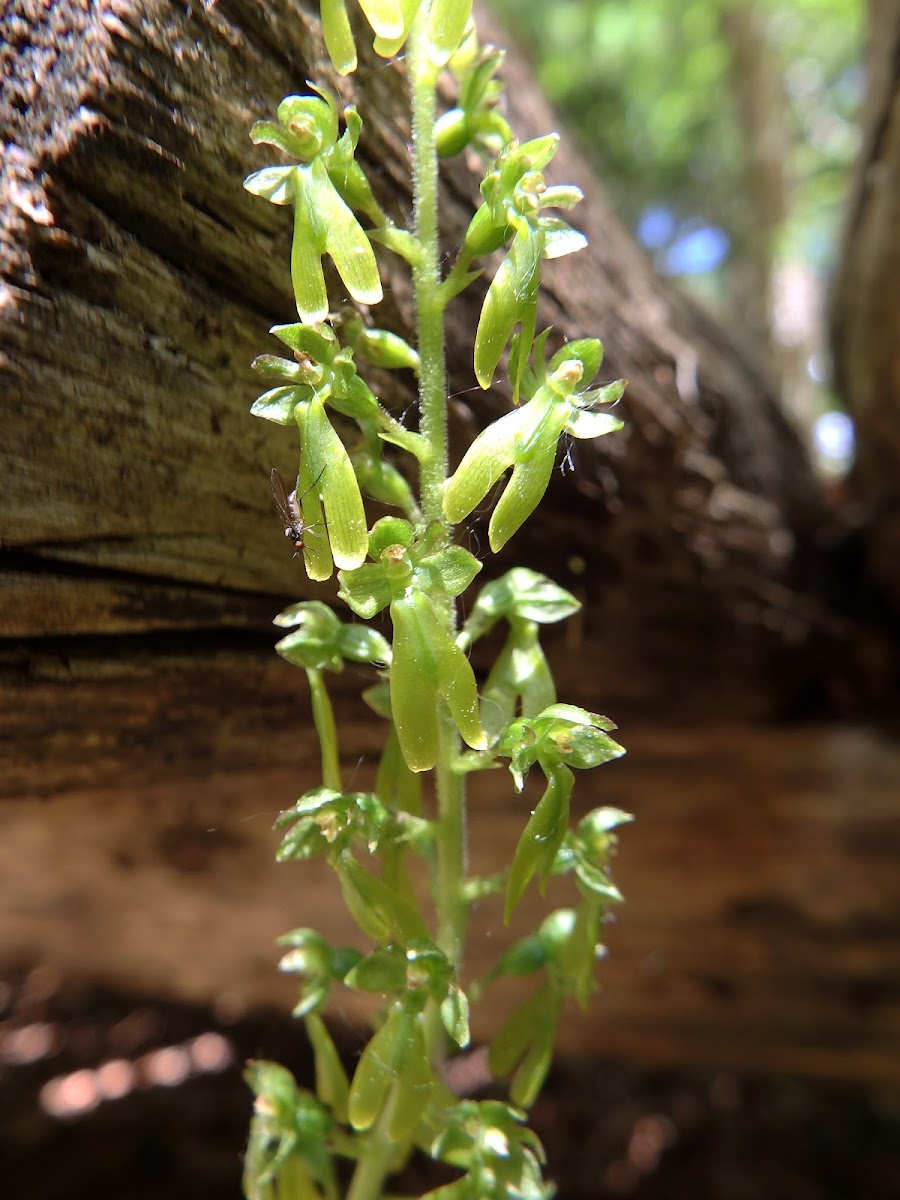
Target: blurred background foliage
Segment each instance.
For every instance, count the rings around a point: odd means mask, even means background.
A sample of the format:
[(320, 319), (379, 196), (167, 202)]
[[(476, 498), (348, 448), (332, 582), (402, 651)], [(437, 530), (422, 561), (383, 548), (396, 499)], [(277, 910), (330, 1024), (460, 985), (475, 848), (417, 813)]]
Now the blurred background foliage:
[(616, 210), (652, 256), (659, 272), (679, 279), (717, 312), (778, 385), (786, 408), (826, 471), (843, 472), (852, 451), (852, 432), (828, 386), (829, 367), (822, 329), (828, 278), (836, 260), (842, 216), (859, 139), (855, 118), (865, 84), (861, 62), (865, 29), (864, 0), (556, 0), (552, 6), (529, 0), (491, 0), (496, 12), (534, 64), (542, 88), (596, 170)]

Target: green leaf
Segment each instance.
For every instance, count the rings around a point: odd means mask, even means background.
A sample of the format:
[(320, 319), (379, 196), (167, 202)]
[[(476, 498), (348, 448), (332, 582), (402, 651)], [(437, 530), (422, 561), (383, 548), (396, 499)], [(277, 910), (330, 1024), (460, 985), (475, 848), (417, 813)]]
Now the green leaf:
[(584, 234), (571, 228), (567, 223), (561, 220), (552, 218), (541, 218), (540, 224), (544, 237), (541, 257), (546, 260), (551, 260), (559, 258), (583, 249), (588, 245), (588, 241)]
[(387, 369), (409, 369), (418, 375), (419, 365), (419, 355), (402, 337), (390, 331), (382, 329), (369, 329), (362, 326), (357, 335), (356, 346), (372, 364)]
[(583, 191), (575, 185), (553, 185), (545, 188), (541, 196), (541, 208), (556, 207), (568, 209), (573, 207), (583, 199)]
[(343, 658), (347, 660), (374, 664), (384, 668), (390, 664), (392, 652), (389, 643), (377, 630), (357, 625), (343, 625), (340, 632), (338, 646)]
[(517, 618), (486, 680), (482, 694), (482, 707), (485, 724), (490, 725), (491, 741), (495, 742), (500, 733), (513, 719), (517, 711), (524, 717), (535, 717), (556, 699), (555, 684), (547, 662), (539, 643), (536, 624)]
[(545, 493), (553, 470), (558, 436), (553, 438), (552, 444), (548, 435), (548, 452), (529, 462), (520, 462), (515, 465), (511, 478), (492, 512), (488, 530), (490, 547), (494, 553), (498, 553), (536, 508)]
[(382, 949), (378, 949), (361, 959), (345, 978), (346, 986), (361, 991), (385, 995), (393, 995), (404, 991), (407, 980), (407, 962), (405, 953), (398, 947), (394, 946)]
[(363, 1051), (352, 1081), (348, 1108), (351, 1125), (359, 1132), (371, 1128), (392, 1098), (392, 1105), (389, 1132), (394, 1141), (401, 1142), (409, 1137), (424, 1115), (434, 1086), (434, 1080), (426, 1049), (420, 1014), (411, 1012), (398, 1003), (392, 1007), (384, 1024), (373, 1036)]
[(321, 467), (314, 472), (308, 449), (310, 443), (308, 435), (309, 415), (314, 401), (310, 400), (295, 405), (295, 418), (300, 438), (301, 453), (297, 485), (297, 490), (303, 523), (305, 528), (303, 554), (304, 565), (310, 580), (324, 580), (330, 578), (333, 571), (333, 562), (329, 540), (325, 533), (324, 513), (320, 496), (322, 479)]
[(413, 1134), (428, 1108), (435, 1082), (432, 1068), (426, 1048), (421, 1014), (416, 1014), (412, 1019), (408, 1033), (403, 1063), (397, 1078), (394, 1104), (389, 1127), (389, 1133), (395, 1142), (402, 1142)]
[(616, 903), (622, 902), (624, 898), (619, 890), (604, 871), (583, 860), (576, 860), (575, 871), (576, 876), (586, 890), (599, 899)]
[(410, 1016), (396, 1003), (391, 1009), (384, 1024), (374, 1034), (362, 1052), (351, 1082), (348, 1106), (348, 1116), (352, 1127), (359, 1132), (368, 1129), (375, 1123), (387, 1101), (394, 1083), (396, 1070), (402, 1064), (403, 1044), (408, 1035)]
[(390, 675), (391, 711), (404, 759), (412, 772), (431, 770), (437, 761), (439, 740), (437, 675), (439, 662), (428, 638), (429, 629), (418, 616), (415, 603), (408, 599), (391, 601), (391, 614), (394, 632), (392, 641), (393, 657)]
[(368, 551), (370, 557), (377, 562), (385, 551), (394, 546), (398, 546), (408, 549), (412, 546), (414, 539), (414, 530), (411, 523), (401, 518), (393, 517), (385, 517), (378, 520), (373, 526), (369, 534)]
[(294, 322), (287, 324), (276, 324), (270, 328), (270, 332), (297, 354), (306, 356), (318, 363), (330, 365), (339, 349), (337, 338), (329, 326), (324, 325), (315, 330), (306, 324)]
[(527, 568), (513, 568), (498, 579), (489, 582), (482, 587), (464, 625), (460, 641), (467, 647), (491, 630), (498, 620), (527, 620), (542, 624), (554, 623), (567, 618), (579, 610), (580, 602), (570, 593), (545, 576)]
[(414, 266), (422, 260), (422, 249), (419, 240), (411, 233), (389, 224), (370, 231), (370, 239), (385, 246)]
[(543, 418), (543, 410), (537, 398), (521, 408), (515, 409), (492, 423), (478, 435), (467, 451), (453, 475), (445, 486), (443, 501), (443, 513), (451, 524), (459, 524), (481, 503), (503, 474), (516, 459), (519, 446), (529, 437), (535, 424)]
[(599, 339), (593, 338), (585, 338), (569, 341), (551, 357), (546, 369), (551, 374), (557, 371), (567, 363), (575, 361), (582, 365), (582, 379), (585, 384), (590, 383), (596, 375), (603, 360), (603, 346)]
[(429, 588), (435, 588), (448, 597), (458, 596), (470, 585), (481, 570), (483, 565), (475, 556), (461, 546), (451, 545), (430, 554), (420, 560), (420, 566), (414, 577), (418, 580), (424, 575), (428, 576)]

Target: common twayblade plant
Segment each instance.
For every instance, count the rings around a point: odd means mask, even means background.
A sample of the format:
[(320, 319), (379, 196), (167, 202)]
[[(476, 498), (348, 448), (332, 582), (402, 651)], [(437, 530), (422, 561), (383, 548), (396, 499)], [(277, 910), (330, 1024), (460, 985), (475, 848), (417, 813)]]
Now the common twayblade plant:
[[(570, 593), (531, 569), (516, 567), (482, 587), (460, 627), (456, 603), (483, 568), (480, 559), (454, 541), (455, 528), (498, 493), (487, 531), (491, 551), (498, 552), (530, 517), (548, 485), (562, 438), (593, 439), (622, 427), (608, 409), (622, 394), (623, 382), (598, 382), (603, 348), (595, 338), (577, 339), (549, 353), (550, 331), (536, 332), (541, 264), (582, 248), (586, 239), (557, 215), (582, 199), (578, 187), (548, 184), (544, 174), (558, 146), (556, 133), (519, 144), (500, 110), (502, 53), (479, 43), (470, 21), (471, 0), (359, 0), (380, 55), (404, 52), (412, 114), (414, 221), (404, 229), (384, 214), (355, 155), (362, 130), (361, 115), (312, 85), (251, 128), (252, 141), (274, 147), (285, 161), (254, 172), (244, 183), (249, 192), (292, 210), (293, 236), (290, 266), (298, 320), (272, 329), (291, 357), (263, 354), (253, 365), (271, 383), (251, 411), (300, 432), (296, 487), (290, 491), (273, 472), (273, 492), (292, 544), (311, 580), (337, 579), (347, 621), (323, 601), (298, 602), (275, 619), (287, 632), (276, 649), (308, 674), (323, 781), (279, 816), (281, 861), (324, 857), (336, 873), (346, 906), (369, 949), (330, 946), (314, 929), (296, 928), (282, 937), (281, 969), (299, 977), (297, 1015), (306, 1025), (316, 1061), (316, 1092), (305, 1090), (277, 1063), (251, 1062), (246, 1075), (257, 1097), (243, 1177), (247, 1200), (337, 1200), (348, 1177), (349, 1200), (374, 1200), (416, 1149), (457, 1169), (459, 1177), (428, 1195), (438, 1200), (547, 1196), (541, 1144), (525, 1122), (551, 1062), (555, 1032), (564, 1003), (588, 1004), (607, 906), (622, 899), (607, 873), (617, 826), (629, 817), (613, 807), (594, 810), (572, 827), (569, 808), (576, 773), (624, 754), (606, 717), (560, 701), (539, 640), (540, 627), (572, 616), (579, 604)], [(514, 406), (475, 438), (453, 473), (449, 473), (444, 318), (447, 306), (500, 250), (504, 254), (485, 296), (473, 341), (473, 372), (481, 388), (491, 387), (505, 357)], [(546, 785), (505, 868), (484, 879), (466, 870), (466, 777), (507, 761), (517, 792), (534, 768)], [(464, 956), (467, 913), (476, 899), (501, 893), (508, 922), (527, 887), (561, 874), (573, 881), (572, 906), (552, 911), (534, 933), (513, 943), (479, 980), (468, 980)], [(459, 1098), (445, 1085), (446, 1060), (469, 1044), (469, 1008), (501, 976), (534, 976), (534, 986), (497, 1031), (489, 1047), (490, 1072), (508, 1085), (508, 1101)], [(362, 695), (386, 731), (372, 791), (348, 791), (326, 678), (348, 662), (370, 664), (373, 684)], [(442, 273), (438, 228), (438, 162), (470, 148), (486, 162), (481, 202), (448, 270)], [(377, 1026), (348, 1078), (322, 1016), (335, 988), (354, 989), (381, 998)], [(399, 256), (410, 270), (415, 294), (415, 345), (369, 321), (383, 286), (373, 244)], [(420, 394), (417, 429), (398, 420), (358, 373), (357, 361), (415, 373)], [(343, 0), (321, 0), (325, 44), (339, 73), (354, 71), (357, 53)], [(480, 689), (468, 657), (472, 645), (502, 623), (506, 637)], [(332, 314), (321, 261), (328, 255), (357, 310)], [(446, 69), (456, 82), (456, 105), (438, 116), (437, 82)], [(397, 511), (369, 525), (363, 495)], [(423, 904), (413, 858), (424, 860), (431, 897)], [(391, 639), (367, 624), (388, 611)], [(331, 423), (335, 413), (356, 433), (345, 439)]]

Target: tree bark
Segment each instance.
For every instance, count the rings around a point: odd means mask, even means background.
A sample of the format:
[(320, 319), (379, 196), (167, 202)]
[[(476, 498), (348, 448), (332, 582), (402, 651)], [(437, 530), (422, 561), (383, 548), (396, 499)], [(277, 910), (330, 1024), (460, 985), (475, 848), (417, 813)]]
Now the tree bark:
[[(315, 780), (316, 753), (302, 681), (272, 654), (271, 618), (283, 599), (315, 594), (287, 553), (266, 482), (273, 462), (288, 476), (295, 451), (287, 435), (246, 414), (259, 387), (247, 364), (268, 346), (267, 327), (292, 318), (285, 214), (243, 193), (239, 180), (264, 161), (246, 130), (310, 78), (358, 104), (366, 122), (360, 149), (389, 212), (408, 212), (406, 112), (400, 71), (370, 58), (350, 82), (330, 72), (311, 11), (280, 0), (200, 6), (148, 0), (35, 4), (17, 0), (2, 12), (4, 161), (0, 181), (0, 371), (5, 401), (0, 586), (3, 838), (0, 965), (45, 958), (117, 983), (206, 999), (228, 988), (254, 1002), (291, 992), (272, 972), (271, 938), (289, 924), (328, 922), (335, 909), (319, 874), (271, 868), (271, 818)], [(582, 184), (589, 250), (548, 268), (544, 317), (559, 338), (601, 334), (608, 378), (627, 377), (624, 433), (571, 451), (575, 469), (556, 477), (534, 528), (485, 568), (493, 575), (522, 560), (572, 588), (585, 604), (580, 616), (548, 639), (563, 697), (618, 718), (634, 757), (586, 788), (591, 801), (632, 804), (642, 824), (623, 838), (622, 878), (631, 900), (611, 938), (609, 1009), (570, 1027), (592, 1047), (663, 1059), (691, 1056), (878, 1076), (895, 1033), (888, 1002), (894, 988), (885, 934), (899, 898), (892, 875), (878, 896), (867, 891), (872, 854), (897, 845), (896, 754), (873, 733), (822, 728), (789, 734), (759, 726), (782, 717), (857, 717), (874, 701), (895, 703), (892, 631), (883, 625), (861, 634), (835, 584), (829, 525), (804, 454), (763, 380), (703, 312), (654, 276), (574, 154), (561, 149), (553, 178)], [(457, 302), (448, 328), (456, 441), (503, 409), (503, 394), (474, 392), (469, 349), (483, 284)], [(363, 674), (347, 670), (333, 680), (345, 760), (366, 778), (377, 754), (381, 730), (357, 699)], [(499, 867), (521, 810), (496, 772), (473, 819), (477, 861)], [(444, 244), (453, 250), (477, 200), (477, 175), (463, 160), (447, 164)], [(510, 116), (524, 138), (554, 127), (521, 61), (507, 60)], [(408, 333), (409, 281), (386, 254), (387, 298), (374, 320)], [(811, 760), (831, 809), (793, 806)], [(399, 416), (413, 404), (410, 380), (380, 378), (381, 395)], [(821, 913), (822, 861), (840, 882), (843, 912)], [(848, 769), (872, 785), (845, 810)], [(796, 847), (826, 843), (831, 857), (804, 865)], [(865, 1030), (851, 989), (859, 974), (868, 1002)], [(465, 536), (487, 541), (480, 516)]]

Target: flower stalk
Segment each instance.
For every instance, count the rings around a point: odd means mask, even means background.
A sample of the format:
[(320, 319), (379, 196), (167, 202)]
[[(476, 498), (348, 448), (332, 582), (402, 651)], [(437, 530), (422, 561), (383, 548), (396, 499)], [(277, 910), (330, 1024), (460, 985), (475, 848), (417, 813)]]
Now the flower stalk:
[[(559, 702), (539, 631), (578, 610), (575, 599), (543, 575), (518, 567), (482, 587), (460, 631), (456, 605), (484, 564), (454, 540), (453, 531), (511, 470), (488, 527), (494, 552), (515, 536), (543, 496), (563, 437), (597, 437), (622, 424), (596, 408), (619, 399), (621, 381), (592, 389), (603, 354), (597, 339), (579, 339), (546, 356), (550, 330), (536, 334), (541, 263), (581, 248), (584, 238), (546, 208), (569, 208), (581, 198), (577, 188), (546, 185), (543, 173), (557, 147), (557, 134), (518, 144), (500, 111), (502, 53), (480, 45), (470, 22), (471, 0), (359, 0), (379, 54), (389, 58), (405, 47), (413, 133), (414, 226), (401, 230), (385, 215), (355, 157), (363, 119), (318, 89), (282, 101), (276, 119), (256, 122), (251, 137), (294, 161), (256, 170), (244, 184), (256, 196), (293, 208), (294, 234), (290, 267), (299, 322), (272, 329), (294, 358), (261, 355), (253, 366), (273, 384), (253, 405), (255, 415), (296, 428), (301, 436), (296, 491), (280, 487), (275, 499), (310, 579), (323, 582), (338, 568), (339, 596), (357, 620), (346, 621), (319, 599), (293, 605), (275, 620), (287, 630), (277, 652), (307, 672), (323, 780), (279, 816), (281, 862), (326, 858), (336, 873), (347, 910), (370, 948), (332, 947), (314, 930), (300, 927), (283, 936), (281, 970), (297, 975), (300, 994), (294, 1013), (305, 1020), (317, 1061), (314, 1094), (275, 1063), (252, 1063), (246, 1076), (257, 1098), (243, 1178), (247, 1200), (335, 1200), (340, 1158), (354, 1161), (348, 1200), (377, 1200), (415, 1147), (461, 1171), (457, 1181), (427, 1195), (435, 1200), (546, 1196), (541, 1145), (523, 1122), (550, 1065), (554, 1034), (565, 1003), (586, 1004), (593, 987), (598, 940), (607, 906), (621, 899), (608, 874), (617, 826), (629, 818), (614, 808), (597, 809), (572, 829), (569, 803), (577, 772), (624, 754), (608, 718)], [(491, 386), (507, 349), (514, 407), (476, 438), (452, 475), (449, 464), (445, 308), (480, 272), (479, 259), (503, 249), (506, 255), (489, 288), (473, 338), (473, 376), (482, 387)], [(484, 878), (469, 873), (466, 779), (507, 759), (518, 792), (532, 766), (541, 770), (547, 786), (505, 867)], [(538, 975), (537, 988), (514, 1009), (489, 1047), (492, 1069), (509, 1083), (509, 1102), (456, 1099), (443, 1086), (444, 1057), (469, 1045), (469, 1007), (500, 975)], [(543, 891), (551, 875), (571, 876), (575, 906), (551, 913), (536, 933), (505, 948), (489, 973), (467, 988), (465, 938), (470, 904), (503, 896), (502, 917), (507, 922), (534, 879)], [(325, 677), (349, 663), (368, 666), (376, 682), (363, 697), (387, 728), (381, 761), (371, 765), (373, 791), (344, 792), (336, 721)], [(375, 248), (394, 253), (410, 270), (415, 300), (414, 346), (398, 332), (370, 327), (365, 312), (330, 312), (322, 260), (330, 256), (352, 300), (371, 308), (383, 295)], [(439, 160), (468, 148), (487, 160), (483, 201), (445, 275), (439, 237)], [(348, 1078), (322, 1018), (332, 991), (345, 987), (379, 997), (381, 1017)], [(411, 429), (375, 395), (358, 370), (357, 355), (386, 369), (413, 371), (420, 395), (418, 429)], [(339, 73), (352, 72), (358, 59), (344, 0), (328, 0), (321, 8), (326, 46)], [(468, 653), (500, 621), (508, 636), (480, 689)], [(444, 69), (458, 82), (456, 105), (438, 113), (438, 79)], [(400, 512), (368, 524), (366, 496)], [(424, 904), (412, 859), (423, 861), (431, 902)], [(390, 618), (391, 639), (369, 623), (383, 613)], [(406, 479), (418, 471), (418, 497)]]

